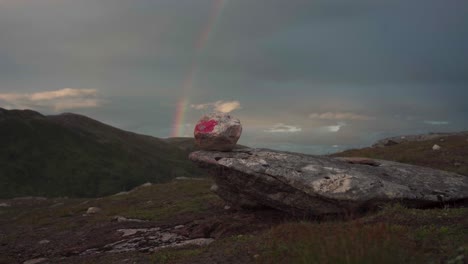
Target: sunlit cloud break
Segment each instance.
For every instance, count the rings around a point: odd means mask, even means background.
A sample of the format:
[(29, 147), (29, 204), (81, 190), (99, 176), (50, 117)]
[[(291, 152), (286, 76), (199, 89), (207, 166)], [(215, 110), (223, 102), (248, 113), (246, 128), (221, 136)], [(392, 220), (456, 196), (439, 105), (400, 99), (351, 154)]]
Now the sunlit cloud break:
[(191, 108), (195, 109), (200, 110), (210, 109), (217, 112), (228, 113), (241, 108), (241, 105), (239, 101), (224, 101), (220, 100), (215, 102), (210, 103), (198, 104), (193, 104), (192, 103)]
[(342, 127), (346, 126), (347, 124), (343, 122), (341, 122), (336, 125), (326, 126), (320, 127), (318, 130), (322, 132), (325, 132), (336, 133), (340, 131)]
[(269, 128), (266, 130), (264, 130), (264, 132), (273, 133), (294, 133), (301, 132), (302, 130), (302, 128), (297, 126), (287, 125), (286, 125), (282, 123), (278, 123)]
[(428, 120), (423, 122), (426, 124), (433, 125), (447, 125), (451, 123), (447, 121), (438, 121)]
[(375, 117), (358, 114), (350, 112), (327, 112), (323, 113), (311, 113), (308, 117), (312, 119), (331, 120), (358, 120), (362, 121), (375, 120)]
[(98, 98), (98, 92), (94, 89), (87, 89), (65, 88), (59, 90), (47, 91), (32, 93), (0, 93), (0, 101), (10, 108), (14, 108), (25, 109), (29, 108), (33, 109), (38, 108), (48, 108), (56, 111), (60, 111), (69, 109), (90, 108), (94, 108), (100, 106), (102, 102)]

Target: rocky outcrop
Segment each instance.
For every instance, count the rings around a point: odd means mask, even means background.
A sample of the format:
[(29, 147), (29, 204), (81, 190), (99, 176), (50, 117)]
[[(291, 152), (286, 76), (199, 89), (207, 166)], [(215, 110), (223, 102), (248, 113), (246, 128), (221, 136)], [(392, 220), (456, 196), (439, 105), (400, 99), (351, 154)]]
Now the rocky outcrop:
[(181, 225), (175, 227), (171, 227), (163, 229), (159, 227), (147, 228), (119, 229), (117, 231), (121, 236), (121, 240), (119, 240), (101, 247), (88, 249), (79, 255), (93, 255), (105, 252), (110, 253), (119, 253), (135, 251), (144, 252), (154, 252), (166, 248), (175, 248), (187, 246), (203, 246), (208, 245), (215, 240), (212, 238), (192, 238), (182, 235), (177, 230), (185, 227)]
[(468, 197), (468, 177), (443, 171), (387, 161), (362, 158), (337, 158), (276, 151), (264, 149), (241, 149), (230, 152), (200, 151), (190, 153), (190, 159), (203, 167), (207, 167), (212, 169), (216, 185), (212, 185), (212, 190), (228, 202), (238, 206), (250, 208), (263, 207), (271, 207), (297, 215), (306, 216), (347, 213), (359, 210), (367, 210), (386, 203), (397, 202), (413, 207), (423, 207), (438, 206), (453, 202), (466, 202)]

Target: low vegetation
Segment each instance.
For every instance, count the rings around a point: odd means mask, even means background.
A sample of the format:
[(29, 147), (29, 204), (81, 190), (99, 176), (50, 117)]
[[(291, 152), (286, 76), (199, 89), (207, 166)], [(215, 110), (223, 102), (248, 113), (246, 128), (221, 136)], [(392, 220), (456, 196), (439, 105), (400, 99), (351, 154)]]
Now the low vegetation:
[[(258, 212), (223, 210), (224, 203), (209, 191), (211, 179), (199, 180), (181, 180), (145, 187), (139, 187), (129, 193), (96, 199), (28, 199), (2, 200), (0, 203), (11, 203), (10, 207), (0, 207), (0, 263), (15, 263), (18, 259), (14, 252), (22, 252), (22, 260), (40, 255), (62, 263), (115, 263), (127, 259), (141, 263), (452, 263), (465, 264), (468, 247), (468, 208), (409, 209), (397, 204), (363, 216), (344, 219), (300, 219), (282, 218), (265, 225)], [(216, 241), (209, 246), (166, 249), (153, 253), (132, 252), (115, 254), (109, 253), (85, 257), (66, 253), (81, 248), (85, 248), (118, 240), (115, 229), (122, 228), (112, 220), (115, 215), (148, 220), (140, 225), (149, 226), (173, 225), (200, 222), (200, 226), (207, 223), (206, 219), (220, 219), (213, 227), (220, 235), (216, 235)], [(87, 208), (92, 206), (100, 207), (102, 212), (94, 215), (84, 216)], [(51, 240), (51, 246), (47, 247), (37, 244), (44, 239)], [(234, 227), (230, 232), (219, 232)], [(239, 225), (239, 219), (247, 219)]]
[[(453, 172), (468, 176), (468, 145), (468, 136), (456, 135), (458, 136), (449, 136), (437, 139), (425, 141), (421, 141), (403, 142), (399, 144), (383, 147), (356, 149), (350, 150), (335, 154), (332, 156), (353, 157), (364, 157), (394, 161), (416, 165), (429, 167)], [(433, 145), (440, 145), (441, 150), (433, 150)]]

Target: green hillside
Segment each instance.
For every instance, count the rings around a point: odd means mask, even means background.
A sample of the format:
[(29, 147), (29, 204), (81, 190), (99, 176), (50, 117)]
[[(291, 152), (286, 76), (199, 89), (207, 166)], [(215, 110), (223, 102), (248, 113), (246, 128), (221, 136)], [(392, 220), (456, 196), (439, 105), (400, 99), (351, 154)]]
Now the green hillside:
[(90, 197), (106, 195), (130, 189), (145, 182), (163, 182), (178, 176), (199, 176), (203, 173), (187, 160), (188, 153), (160, 139), (124, 131), (104, 124), (81, 115), (71, 114), (64, 114), (53, 116), (45, 116), (33, 111), (8, 110), (0, 109), (0, 194), (1, 198), (24, 196), (57, 196)]

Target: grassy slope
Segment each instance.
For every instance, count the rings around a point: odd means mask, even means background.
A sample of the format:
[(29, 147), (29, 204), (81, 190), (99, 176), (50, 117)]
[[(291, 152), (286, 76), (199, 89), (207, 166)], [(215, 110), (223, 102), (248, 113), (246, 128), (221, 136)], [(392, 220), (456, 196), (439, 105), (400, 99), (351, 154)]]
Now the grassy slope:
[[(464, 175), (468, 175), (468, 136), (447, 136), (442, 139), (438, 139), (426, 141), (414, 142), (405, 142), (395, 145), (379, 148), (367, 148), (350, 150), (335, 154), (332, 156), (353, 157), (366, 157), (378, 159), (389, 160), (423, 166), (444, 170), (455, 172)], [(432, 148), (435, 144), (441, 146), (441, 150), (437, 151), (433, 151)]]
[[(364, 263), (445, 263), (467, 253), (468, 243), (468, 208), (419, 210), (393, 206), (357, 219), (352, 218), (323, 221), (300, 219), (280, 220), (265, 226), (265, 219), (259, 218), (258, 213), (229, 211), (223, 210), (224, 203), (209, 191), (210, 180), (187, 180), (154, 185), (136, 190), (127, 195), (86, 200), (80, 199), (16, 200), (0, 201), (11, 203), (12, 207), (0, 208), (0, 263), (16, 263), (35, 257), (48, 257), (55, 263), (123, 263), (124, 258), (141, 263)], [(66, 252), (104, 245), (120, 239), (116, 230), (125, 226), (111, 221), (114, 215), (146, 219), (152, 222), (141, 224), (145, 226), (177, 225), (198, 222), (203, 226), (205, 219), (216, 219), (213, 232), (221, 233), (213, 244), (202, 248), (192, 247), (162, 250), (156, 253), (142, 253), (134, 252), (114, 254), (108, 253), (87, 257), (80, 257)], [(102, 213), (91, 216), (82, 215), (90, 205), (102, 207)], [(46, 238), (52, 242), (43, 246), (37, 242)], [(23, 253), (19, 258), (17, 252)], [(230, 229), (234, 232), (225, 232)]]
[[(191, 180), (167, 183), (139, 189), (126, 196), (112, 196), (99, 199), (57, 199), (38, 202), (34, 204), (18, 201), (0, 201), (12, 203), (12, 207), (0, 208), (0, 263), (13, 263), (17, 260), (16, 253), (22, 252), (21, 260), (41, 256), (68, 263), (115, 263), (127, 259), (141, 263), (419, 263), (465, 263), (468, 256), (468, 208), (443, 208), (426, 210), (408, 209), (397, 205), (357, 218), (340, 219), (324, 221), (307, 219), (293, 219), (278, 221), (269, 225), (258, 225), (266, 220), (258, 217), (258, 212), (251, 212), (250, 222), (232, 223), (243, 218), (236, 212), (223, 210), (223, 202), (207, 190), (212, 182)], [(193, 247), (163, 250), (156, 253), (137, 253), (107, 254), (86, 258), (72, 256), (62, 259), (64, 247), (78, 243), (82, 246), (98, 243), (95, 236), (91, 236), (95, 232), (110, 240), (115, 230), (98, 231), (109, 225), (112, 216), (116, 214), (150, 220), (152, 226), (170, 223), (174, 225), (210, 218), (220, 219), (218, 230), (233, 226), (236, 231), (218, 237), (213, 244), (200, 248)], [(465, 162), (461, 159), (467, 150), (466, 138), (448, 138), (443, 142), (437, 141), (443, 150), (435, 153), (430, 149), (435, 142), (417, 142), (377, 149), (354, 150), (339, 154), (343, 156), (362, 156), (389, 159), (459, 172), (463, 173)], [(88, 206), (100, 206), (104, 213), (89, 217), (81, 217)], [(44, 238), (53, 241), (50, 245), (41, 246), (36, 243)], [(90, 234), (80, 238), (77, 234)], [(462, 165), (455, 166), (456, 161)]]
[(3, 111), (0, 120), (0, 197), (12, 197), (32, 195), (41, 196), (64, 196), (85, 197), (106, 195), (130, 189), (144, 182), (162, 182), (178, 176), (195, 176), (204, 173), (187, 160), (188, 153), (177, 148), (159, 139), (119, 130), (83, 116), (69, 114), (47, 117), (31, 111)]

